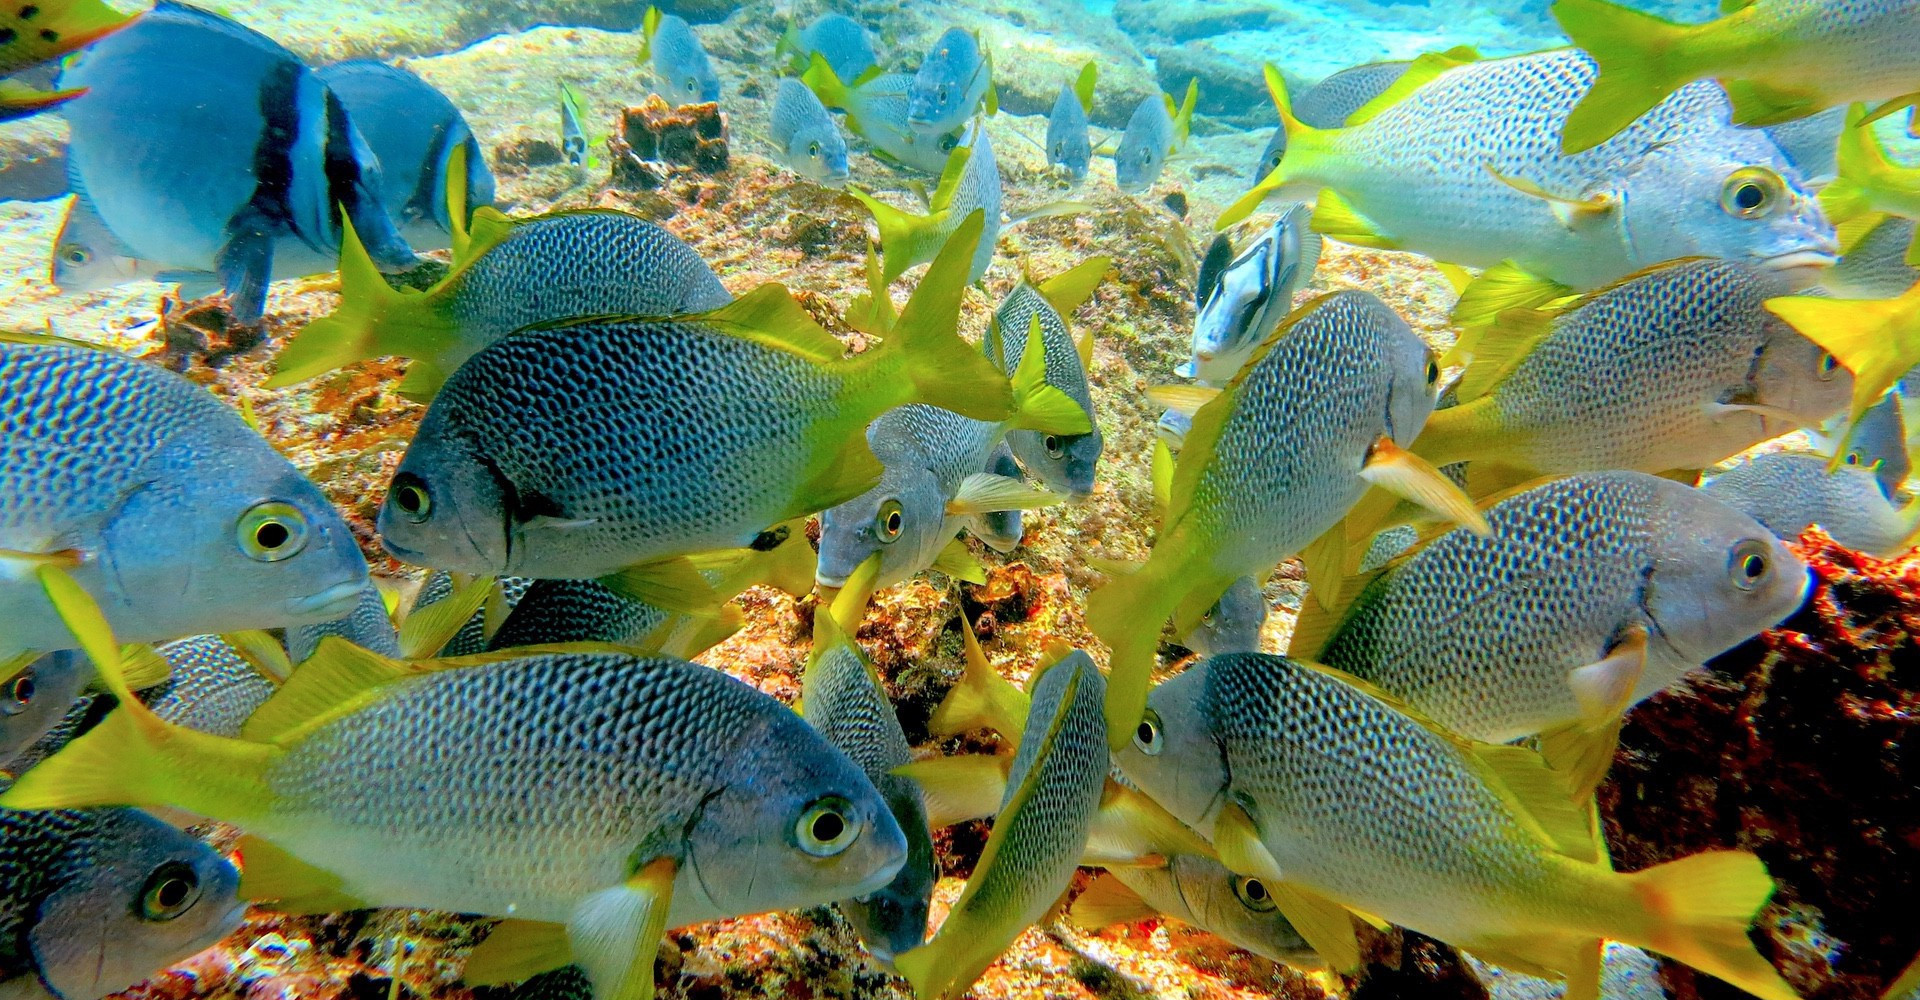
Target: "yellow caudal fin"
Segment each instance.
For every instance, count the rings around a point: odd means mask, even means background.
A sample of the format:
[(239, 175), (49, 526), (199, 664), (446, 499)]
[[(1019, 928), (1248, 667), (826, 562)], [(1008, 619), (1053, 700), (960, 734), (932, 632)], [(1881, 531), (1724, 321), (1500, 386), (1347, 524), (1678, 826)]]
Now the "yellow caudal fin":
[(1644, 940), (1621, 939), (1659, 953), (1719, 978), (1764, 1000), (1798, 1000), (1798, 994), (1756, 949), (1747, 933), (1756, 916), (1777, 888), (1758, 857), (1744, 851), (1714, 851), (1693, 855), (1627, 876), (1638, 913), (1636, 921), (1649, 928)]
[(961, 678), (934, 710), (928, 722), (928, 731), (939, 736), (950, 736), (981, 728), (991, 729), (1010, 742), (1017, 742), (1024, 728), (1029, 705), (1028, 696), (996, 671), (986, 657), (970, 625), (963, 614), (961, 619), (964, 648), (964, 664)]
[(297, 332), (275, 358), (275, 372), (264, 384), (270, 388), (289, 386), (346, 365), (383, 356), (431, 358), (456, 334), (453, 322), (439, 312), (438, 299), (429, 293), (397, 289), (387, 284), (349, 220), (343, 217), (340, 256), (341, 302), (334, 312), (310, 323)]
[(1920, 362), (1920, 282), (1896, 298), (1887, 300), (1842, 300), (1795, 296), (1768, 299), (1765, 307), (1829, 353), (1854, 374), (1854, 387), (1850, 422), (1856, 422), (1910, 369)]
[(888, 341), (872, 355), (891, 355), (912, 390), (910, 401), (928, 403), (978, 420), (1001, 421), (1015, 415), (1014, 389), (1003, 372), (979, 349), (965, 341), (957, 332), (958, 317), (973, 254), (984, 229), (984, 213), (976, 208), (957, 227), (936, 256), (903, 309)]
[(1005, 797), (1012, 756), (1004, 754), (963, 754), (919, 760), (893, 769), (891, 774), (911, 780), (920, 790), (930, 830), (965, 822), (992, 817), (999, 811)]
[(1602, 0), (1558, 0), (1550, 10), (1575, 45), (1589, 53), (1599, 66), (1599, 75), (1590, 91), (1569, 114), (1562, 131), (1562, 152), (1570, 155), (1598, 145), (1624, 129), (1693, 77), (1680, 60), (1680, 44), (1689, 30), (1668, 20)]
[(1190, 135), (1192, 119), (1197, 102), (1199, 89), (1197, 77), (1190, 79), (1181, 104), (1177, 108), (1173, 107), (1169, 96), (1169, 109), (1174, 125), (1174, 149), (1184, 148)]
[(120, 704), (97, 726), (27, 772), (0, 797), (0, 807), (15, 809), (49, 809), (100, 806), (170, 806), (213, 818), (239, 822), (261, 814), (271, 796), (264, 783), (264, 772), (277, 753), (273, 748), (208, 735), (163, 721), (135, 697), (124, 673), (121, 649), (94, 600), (61, 567), (43, 566), (35, 571), (50, 601), (95, 666), (100, 683)]
[(1882, 993), (1881, 1000), (1903, 1000), (1920, 987), (1920, 956), (1916, 956), (1888, 986)]
[[(933, 259), (942, 249), (943, 227), (949, 222), (953, 197), (972, 152), (972, 146), (956, 146), (948, 155), (940, 181), (928, 201), (928, 214), (917, 214), (897, 209), (878, 200), (857, 187), (848, 186), (847, 191), (869, 210), (879, 231), (883, 281), (888, 284), (910, 268)], [(970, 267), (972, 254), (970, 249), (967, 261)]]
[(1276, 67), (1269, 63), (1264, 66), (1264, 76), (1287, 139), (1287, 154), (1278, 165), (1216, 219), (1214, 227), (1216, 231), (1224, 230), (1250, 216), (1268, 195), (1282, 191), (1292, 183), (1303, 162), (1312, 158), (1303, 154), (1312, 136), (1322, 131), (1302, 123), (1294, 114), (1284, 80)]
[(468, 986), (489, 986), (520, 982), (540, 974), (572, 963), (573, 955), (565, 925), (508, 919), (495, 925), (485, 940), (471, 950), (461, 977), (462, 983)]
[(1837, 148), (1837, 172), (1835, 178), (1817, 195), (1821, 205), (1832, 221), (1841, 224), (1874, 212), (1874, 189), (1893, 168), (1871, 128), (1861, 122), (1866, 112), (1864, 104), (1854, 104), (1848, 110)]
[(1096, 62), (1090, 60), (1082, 68), (1073, 86), (1074, 92), (1084, 112), (1092, 112), (1095, 89), (1098, 78), (1098, 67)]
[(1032, 317), (1022, 357), (1011, 379), (1016, 409), (1010, 424), (1010, 429), (1024, 429), (1056, 434), (1077, 435), (1091, 433), (1093, 426), (1090, 417), (1077, 401), (1058, 388), (1048, 383), (1044, 339), (1040, 315), (1036, 312)]
[(845, 321), (856, 330), (877, 336), (884, 336), (891, 331), (896, 319), (896, 314), (876, 244), (868, 240), (865, 267), (868, 290), (853, 297), (844, 316)]
[(1162, 628), (1185, 596), (1186, 588), (1176, 585), (1180, 569), (1171, 558), (1151, 559), (1136, 572), (1108, 577), (1108, 582), (1088, 596), (1087, 619), (1090, 629), (1111, 649), (1105, 708), (1110, 746), (1117, 750), (1129, 744), (1145, 711)]

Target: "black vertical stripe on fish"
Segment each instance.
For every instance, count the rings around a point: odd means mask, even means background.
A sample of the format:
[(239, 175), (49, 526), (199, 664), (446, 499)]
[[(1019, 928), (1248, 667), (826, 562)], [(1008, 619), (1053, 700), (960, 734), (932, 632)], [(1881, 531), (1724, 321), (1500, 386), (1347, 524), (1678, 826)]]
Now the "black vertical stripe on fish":
[[(345, 108), (331, 88), (321, 85), (325, 106), (323, 121), (326, 131), (323, 153), (324, 171), (327, 187), (327, 217), (330, 227), (329, 240), (337, 239), (342, 211), (349, 217), (358, 218), (366, 205), (366, 188), (353, 136), (353, 127)], [(384, 212), (384, 206), (375, 203), (371, 206), (374, 210)]]
[(443, 120), (435, 123), (424, 164), (416, 180), (415, 188), (406, 204), (405, 218), (394, 221), (403, 225), (413, 219), (436, 220), (439, 214), (437, 207), (445, 188), (445, 171), (450, 168), (449, 158), (453, 149), (468, 139), (470, 134), (466, 128), (457, 128), (454, 121)]

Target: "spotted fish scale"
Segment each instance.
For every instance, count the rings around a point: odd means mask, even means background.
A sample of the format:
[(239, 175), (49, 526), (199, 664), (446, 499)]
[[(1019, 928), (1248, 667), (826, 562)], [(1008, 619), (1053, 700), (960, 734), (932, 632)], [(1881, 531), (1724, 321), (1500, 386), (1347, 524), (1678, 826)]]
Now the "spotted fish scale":
[[(1022, 359), (1035, 316), (1039, 317), (1047, 383), (1067, 394), (1078, 404), (1096, 429), (1084, 435), (1048, 435), (1032, 430), (1012, 430), (1006, 434), (1009, 445), (1029, 471), (1051, 487), (1073, 493), (1085, 493), (1092, 490), (1095, 467), (1103, 445), (1090, 392), (1086, 370), (1069, 328), (1054, 307), (1033, 286), (1023, 283), (1015, 287), (993, 316), (996, 336), (988, 338), (985, 345), (991, 355), (994, 342), (999, 344), (999, 356), (992, 360), (1010, 374)], [(1045, 443), (1048, 436), (1056, 439), (1056, 447), (1050, 450)]]
[(1819, 524), (1840, 544), (1869, 553), (1890, 556), (1901, 550), (1914, 530), (1911, 511), (1896, 510), (1887, 499), (1873, 475), (1863, 468), (1844, 466), (1829, 474), (1824, 456), (1783, 452), (1755, 456), (1705, 484), (1706, 493), (1750, 514), (1781, 538), (1796, 539), (1809, 524)]
[(630, 643), (643, 638), (667, 620), (668, 612), (622, 596), (597, 582), (585, 580), (542, 580), (532, 582), (487, 646), (492, 649), (566, 642)]
[(232, 646), (219, 636), (203, 635), (168, 643), (157, 649), (170, 666), (170, 680), (148, 704), (155, 714), (174, 724), (227, 738), (237, 738), (245, 721), (277, 691), (278, 685), (263, 675)]

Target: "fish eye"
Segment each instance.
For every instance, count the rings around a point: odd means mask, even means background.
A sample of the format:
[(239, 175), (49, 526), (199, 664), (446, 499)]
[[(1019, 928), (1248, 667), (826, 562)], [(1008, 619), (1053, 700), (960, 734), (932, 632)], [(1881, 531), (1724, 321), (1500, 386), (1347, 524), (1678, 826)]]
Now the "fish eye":
[(36, 694), (36, 683), (31, 671), (24, 671), (8, 682), (0, 692), (0, 715), (10, 716), (19, 715), (29, 708)]
[(937, 89), (936, 100), (943, 105), (948, 101), (949, 95), (948, 85), (942, 83)]
[(845, 851), (859, 835), (861, 828), (860, 822), (851, 815), (851, 804), (844, 799), (830, 796), (816, 801), (801, 814), (794, 826), (795, 841), (804, 852), (815, 857), (832, 857)]
[(942, 152), (949, 152), (958, 146), (958, 139), (957, 135), (942, 136), (938, 144), (939, 148)]
[(1817, 374), (1822, 381), (1830, 381), (1836, 376), (1840, 366), (1835, 356), (1827, 352), (1822, 352), (1817, 367)]
[(257, 504), (245, 511), (237, 524), (237, 544), (248, 557), (261, 562), (275, 562), (293, 557), (303, 549), (308, 539), (307, 519), (299, 509), (283, 502), (270, 501)]
[(1786, 195), (1786, 184), (1777, 172), (1765, 167), (1747, 167), (1734, 171), (1724, 182), (1721, 194), (1721, 206), (1727, 213), (1741, 219), (1758, 219), (1770, 214)]
[(1850, 451), (1845, 455), (1843, 460), (1847, 465), (1854, 466), (1861, 464), (1861, 454), (1857, 451)]
[(180, 917), (199, 900), (201, 893), (198, 877), (189, 866), (177, 862), (163, 865), (149, 876), (142, 891), (138, 912), (142, 919), (154, 922), (166, 922)]
[(409, 473), (396, 477), (388, 499), (406, 519), (414, 523), (421, 523), (427, 520), (431, 513), (432, 507), (431, 497), (424, 481)]
[(1243, 906), (1252, 911), (1264, 913), (1273, 911), (1278, 908), (1276, 903), (1262, 881), (1253, 877), (1235, 875), (1230, 882), (1234, 896)]
[(1764, 582), (1769, 573), (1768, 546), (1762, 541), (1749, 539), (1735, 546), (1730, 562), (1730, 576), (1733, 583), (1740, 590), (1751, 591)]
[(875, 532), (882, 542), (890, 543), (898, 539), (903, 531), (904, 521), (902, 505), (897, 500), (889, 499), (881, 505), (875, 521)]
[(1282, 154), (1277, 153), (1268, 159), (1268, 163), (1269, 169), (1276, 168), (1278, 167), (1282, 159)]
[(1425, 374), (1426, 382), (1429, 387), (1436, 385), (1439, 380), (1441, 372), (1436, 360), (1430, 357), (1427, 363)]
[(692, 94), (696, 93), (698, 89), (698, 84), (696, 80), (688, 79), (685, 84), (685, 89), (687, 93)]
[(73, 246), (61, 252), (61, 260), (68, 265), (77, 267), (87, 265), (91, 259), (91, 254), (85, 247)]
[(807, 151), (807, 156), (814, 158), (819, 157), (821, 150), (821, 144), (818, 140), (810, 142)]
[(1135, 745), (1143, 753), (1149, 756), (1158, 756), (1165, 747), (1160, 718), (1154, 710), (1149, 708), (1136, 728), (1134, 736)]
[(1049, 456), (1057, 460), (1064, 456), (1064, 449), (1058, 436), (1050, 434), (1043, 437), (1043, 444)]
[(1202, 616), (1201, 620), (1203, 624), (1210, 626), (1215, 622), (1217, 605), (1209, 608)]

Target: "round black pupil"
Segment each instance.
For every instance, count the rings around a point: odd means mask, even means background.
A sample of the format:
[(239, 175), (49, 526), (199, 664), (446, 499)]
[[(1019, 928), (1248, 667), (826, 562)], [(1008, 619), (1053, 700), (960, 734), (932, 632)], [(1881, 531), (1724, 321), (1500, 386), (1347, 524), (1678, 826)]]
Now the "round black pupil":
[(816, 816), (812, 824), (812, 833), (816, 840), (823, 842), (831, 842), (838, 839), (845, 831), (845, 822), (839, 814), (831, 812), (822, 812)]
[(1757, 555), (1751, 555), (1742, 560), (1742, 570), (1749, 579), (1755, 579), (1761, 576), (1765, 570), (1765, 561)]
[(1137, 738), (1143, 743), (1149, 744), (1153, 742), (1155, 734), (1153, 727), (1150, 723), (1142, 722), (1137, 729)]
[(276, 521), (268, 521), (261, 524), (256, 530), (256, 541), (262, 547), (268, 549), (276, 549), (286, 544), (290, 536), (290, 532), (284, 524)]
[(35, 693), (35, 685), (32, 678), (23, 676), (16, 679), (11, 686), (11, 696), (16, 702), (25, 703), (31, 701)]
[(1059, 441), (1057, 437), (1050, 435), (1045, 438), (1044, 443), (1048, 450), (1058, 450), (1059, 446)]
[(422, 493), (416, 488), (410, 486), (401, 488), (398, 495), (398, 502), (403, 511), (410, 513), (416, 513), (421, 509)]
[(189, 886), (181, 879), (169, 879), (156, 890), (155, 898), (161, 907), (170, 909), (184, 902), (189, 892)]
[(890, 512), (887, 518), (887, 527), (890, 532), (898, 532), (902, 525), (902, 515), (897, 511)]
[(1256, 901), (1264, 900), (1267, 896), (1267, 892), (1261, 882), (1255, 879), (1248, 879), (1244, 886), (1244, 892), (1249, 899)]
[(1751, 210), (1759, 207), (1764, 201), (1764, 193), (1757, 185), (1747, 184), (1738, 189), (1735, 198), (1736, 203), (1742, 210)]

